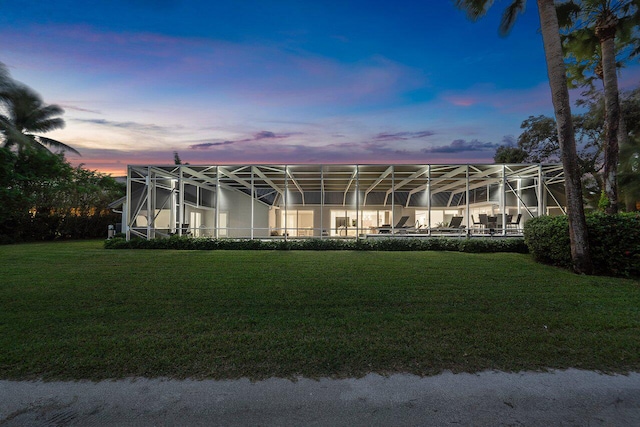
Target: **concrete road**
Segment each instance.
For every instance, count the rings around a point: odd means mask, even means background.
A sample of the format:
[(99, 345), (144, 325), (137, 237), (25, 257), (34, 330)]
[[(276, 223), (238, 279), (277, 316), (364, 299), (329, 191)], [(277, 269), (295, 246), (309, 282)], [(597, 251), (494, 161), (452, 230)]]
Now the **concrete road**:
[(493, 426), (640, 426), (640, 373), (610, 376), (587, 371), (569, 370), (544, 373), (515, 373), (485, 372), (477, 374), (456, 374), (448, 373), (426, 378), (400, 374), (387, 377), (372, 374), (360, 379), (300, 379), (296, 381), (273, 379), (256, 382), (245, 380), (215, 381), (140, 379), (95, 382), (22, 382), (0, 381), (0, 426), (315, 426), (431, 426), (454, 425)]

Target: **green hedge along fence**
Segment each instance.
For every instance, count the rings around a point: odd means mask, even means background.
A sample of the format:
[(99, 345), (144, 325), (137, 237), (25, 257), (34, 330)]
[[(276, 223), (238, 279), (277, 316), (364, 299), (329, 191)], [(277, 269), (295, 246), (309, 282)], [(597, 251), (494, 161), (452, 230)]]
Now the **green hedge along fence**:
[(446, 251), (456, 251), (472, 253), (510, 252), (527, 253), (527, 248), (522, 238), (479, 238), (475, 239), (445, 238), (394, 238), (356, 239), (343, 240), (337, 239), (266, 240), (193, 238), (173, 236), (169, 238), (148, 240), (140, 239), (132, 239), (128, 241), (121, 237), (116, 237), (105, 242), (105, 249), (174, 249), (197, 250), (350, 250), (373, 251), (418, 251), (423, 250)]
[[(122, 236), (105, 241), (105, 249), (172, 249), (195, 250), (348, 250), (381, 251), (414, 251), (418, 250), (453, 251), (472, 253), (487, 253), (502, 252), (531, 253), (537, 261), (565, 268), (571, 268), (570, 246), (567, 216), (550, 217), (544, 216), (529, 220), (525, 225), (524, 238), (473, 238), (469, 239), (451, 238), (388, 238), (349, 240), (329, 239), (277, 240), (221, 239), (179, 237), (175, 236), (165, 239), (133, 239), (126, 241)], [(640, 277), (640, 213), (624, 213), (616, 215), (593, 214), (587, 215), (587, 222), (594, 274), (624, 277)]]
[(0, 219), (0, 244), (7, 244), (38, 241), (88, 239), (102, 238), (107, 235), (108, 226), (117, 223), (120, 219), (119, 215), (112, 213), (104, 214), (98, 213), (93, 215), (47, 214), (38, 213), (34, 215), (26, 213), (8, 218)]
[[(624, 277), (640, 277), (640, 213), (635, 212), (613, 215), (607, 215), (600, 213), (590, 214), (586, 217), (593, 269), (594, 274)], [(566, 268), (571, 268), (571, 259), (568, 220), (566, 216), (558, 216), (554, 217), (542, 216), (528, 221), (525, 226), (524, 235), (525, 242), (530, 252), (537, 261)]]

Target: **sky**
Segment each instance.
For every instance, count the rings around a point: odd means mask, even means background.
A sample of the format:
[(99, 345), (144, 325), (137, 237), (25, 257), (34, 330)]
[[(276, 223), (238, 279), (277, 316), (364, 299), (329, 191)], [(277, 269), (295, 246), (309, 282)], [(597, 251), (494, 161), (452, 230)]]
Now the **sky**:
[[(13, 77), (39, 92), (46, 103), (63, 106), (66, 128), (46, 134), (79, 150), (81, 156), (66, 153), (70, 163), (117, 176), (126, 174), (126, 165), (173, 164), (175, 151), (189, 164), (400, 163), (492, 163), (497, 146), (516, 142), (522, 121), (532, 115), (553, 115), (536, 5), (532, 0), (507, 37), (498, 36), (499, 17), (507, 2), (497, 2), (485, 18), (473, 23), (448, 0), (396, 1), (323, 1), (99, 0), (91, 1), (59, 0), (55, 2), (0, 0), (0, 58)], [(621, 72), (621, 88), (638, 86), (640, 67), (632, 66)]]

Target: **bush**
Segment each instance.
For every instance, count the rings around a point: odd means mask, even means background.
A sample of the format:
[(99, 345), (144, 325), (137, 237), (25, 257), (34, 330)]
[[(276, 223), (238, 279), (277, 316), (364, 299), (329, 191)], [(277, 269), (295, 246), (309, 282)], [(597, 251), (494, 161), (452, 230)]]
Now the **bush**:
[(85, 239), (102, 238), (106, 236), (108, 225), (117, 223), (120, 219), (119, 215), (114, 213), (87, 215), (63, 215), (56, 213), (38, 213), (34, 215), (16, 215), (0, 223), (0, 244), (6, 244), (24, 242), (75, 239)]
[(527, 253), (527, 248), (522, 238), (475, 238), (471, 239), (459, 238), (387, 238), (365, 239), (304, 239), (274, 240), (229, 239), (192, 238), (185, 236), (173, 236), (168, 238), (147, 240), (133, 237), (129, 242), (123, 237), (116, 237), (105, 241), (105, 249), (166, 249), (189, 250), (346, 250), (369, 251), (456, 251), (474, 253), (507, 252)]
[[(625, 277), (640, 277), (640, 213), (623, 213), (615, 215), (607, 215), (600, 213), (594, 213), (586, 216), (593, 270), (595, 274)], [(532, 219), (525, 224), (524, 237), (529, 250), (537, 261), (566, 268), (571, 268), (571, 259), (568, 221), (566, 216), (548, 217), (544, 216)]]

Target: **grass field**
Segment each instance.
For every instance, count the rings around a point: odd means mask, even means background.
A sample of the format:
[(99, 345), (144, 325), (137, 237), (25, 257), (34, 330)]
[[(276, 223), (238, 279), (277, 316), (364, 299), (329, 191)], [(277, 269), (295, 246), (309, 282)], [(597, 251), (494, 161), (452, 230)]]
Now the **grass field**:
[(361, 376), (369, 372), (387, 373), (404, 372), (426, 375), (446, 370), (473, 372), (488, 369), (512, 371), (572, 367), (617, 372), (640, 371), (640, 282), (602, 277), (577, 276), (566, 271), (536, 264), (525, 254), (469, 254), (449, 252), (180, 251), (104, 250), (100, 241), (0, 246), (3, 269), (0, 279), (0, 379), (100, 379), (132, 376), (194, 378)]

